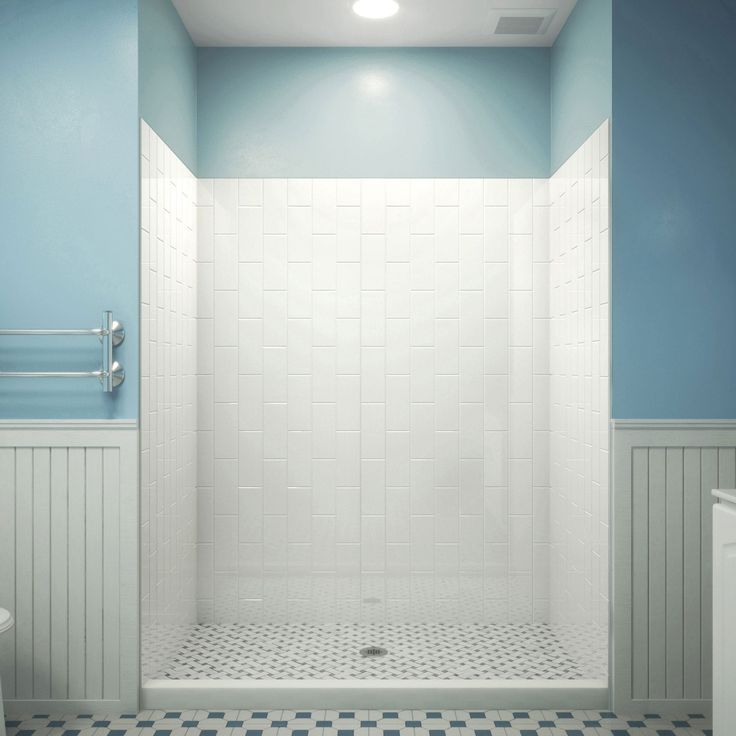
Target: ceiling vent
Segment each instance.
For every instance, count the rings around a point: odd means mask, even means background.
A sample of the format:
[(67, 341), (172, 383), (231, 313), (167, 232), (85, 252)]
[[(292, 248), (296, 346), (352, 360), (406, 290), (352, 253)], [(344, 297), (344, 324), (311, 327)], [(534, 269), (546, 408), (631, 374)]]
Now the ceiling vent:
[(491, 11), (490, 18), (490, 28), (493, 35), (520, 36), (539, 36), (544, 35), (549, 27), (556, 12), (555, 9), (496, 9)]

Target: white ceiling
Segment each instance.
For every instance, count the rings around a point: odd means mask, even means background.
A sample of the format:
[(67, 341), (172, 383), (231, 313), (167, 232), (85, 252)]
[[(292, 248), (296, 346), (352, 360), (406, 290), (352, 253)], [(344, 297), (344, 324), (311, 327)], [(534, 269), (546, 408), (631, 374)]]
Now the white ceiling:
[[(352, 13), (352, 0), (172, 0), (196, 46), (366, 46), (389, 47), (412, 46), (551, 46), (575, 4), (576, 0), (399, 0), (400, 10), (394, 17), (383, 20), (366, 20)], [(500, 36), (494, 33), (499, 11), (557, 10), (544, 34), (536, 36), (520, 35)]]

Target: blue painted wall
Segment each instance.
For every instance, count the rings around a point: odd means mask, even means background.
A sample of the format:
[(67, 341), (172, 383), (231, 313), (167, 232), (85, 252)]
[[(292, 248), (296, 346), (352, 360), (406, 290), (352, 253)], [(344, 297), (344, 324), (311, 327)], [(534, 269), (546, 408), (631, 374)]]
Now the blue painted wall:
[(204, 177), (290, 176), (295, 177), (545, 177), (549, 170), (549, 49), (280, 49), (202, 48), (198, 52), (198, 174)]
[(194, 174), (196, 173), (197, 153), (197, 55), (196, 48), (170, 0), (140, 0), (139, 70), (140, 86), (140, 114)]
[(552, 48), (550, 64), (550, 147), (551, 173), (555, 172), (601, 124), (605, 119), (611, 117), (611, 90), (612, 0), (579, 0)]
[[(0, 268), (0, 324), (9, 327), (90, 327), (98, 325), (104, 308), (112, 309), (126, 324), (129, 337), (117, 353), (128, 369), (128, 378), (115, 397), (103, 394), (95, 380), (0, 379), (0, 416), (13, 418), (110, 417), (137, 417), (138, 385), (138, 122), (137, 37), (138, 9), (136, 0), (0, 0), (0, 18), (0, 216), (2, 224), (2, 264)], [(95, 338), (0, 338), (0, 365), (3, 369), (82, 370), (98, 368), (100, 351)]]
[(649, 0), (642, 2), (615, 0), (613, 22), (612, 234), (613, 417), (620, 418), (736, 418), (736, 246), (734, 204), (736, 89), (731, 75), (736, 68), (736, 0)]

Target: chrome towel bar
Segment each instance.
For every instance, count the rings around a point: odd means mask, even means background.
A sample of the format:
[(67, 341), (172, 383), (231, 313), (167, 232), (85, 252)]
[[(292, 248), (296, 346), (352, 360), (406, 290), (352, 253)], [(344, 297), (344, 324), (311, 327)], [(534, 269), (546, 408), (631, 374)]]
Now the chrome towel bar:
[(104, 392), (111, 392), (124, 382), (125, 374), (123, 367), (113, 359), (113, 349), (122, 343), (125, 337), (125, 331), (123, 325), (114, 319), (111, 311), (103, 312), (102, 326), (98, 328), (80, 329), (0, 329), (0, 336), (11, 336), (90, 335), (99, 337), (102, 351), (101, 360), (102, 364), (100, 369), (91, 371), (60, 372), (48, 371), (0, 371), (0, 378), (46, 378), (50, 377), (59, 378), (99, 378)]

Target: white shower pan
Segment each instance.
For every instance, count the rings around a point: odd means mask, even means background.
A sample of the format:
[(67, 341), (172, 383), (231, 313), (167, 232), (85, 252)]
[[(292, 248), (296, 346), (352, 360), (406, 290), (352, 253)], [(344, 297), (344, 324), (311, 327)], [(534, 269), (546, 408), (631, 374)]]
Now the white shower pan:
[(556, 681), (500, 680), (353, 680), (282, 680), (276, 681), (254, 680), (149, 680), (142, 687), (141, 708), (146, 709), (211, 709), (283, 708), (285, 703), (293, 709), (384, 709), (388, 708), (415, 709), (469, 709), (554, 709), (564, 704), (566, 709), (594, 710), (608, 707), (608, 682), (595, 680)]

